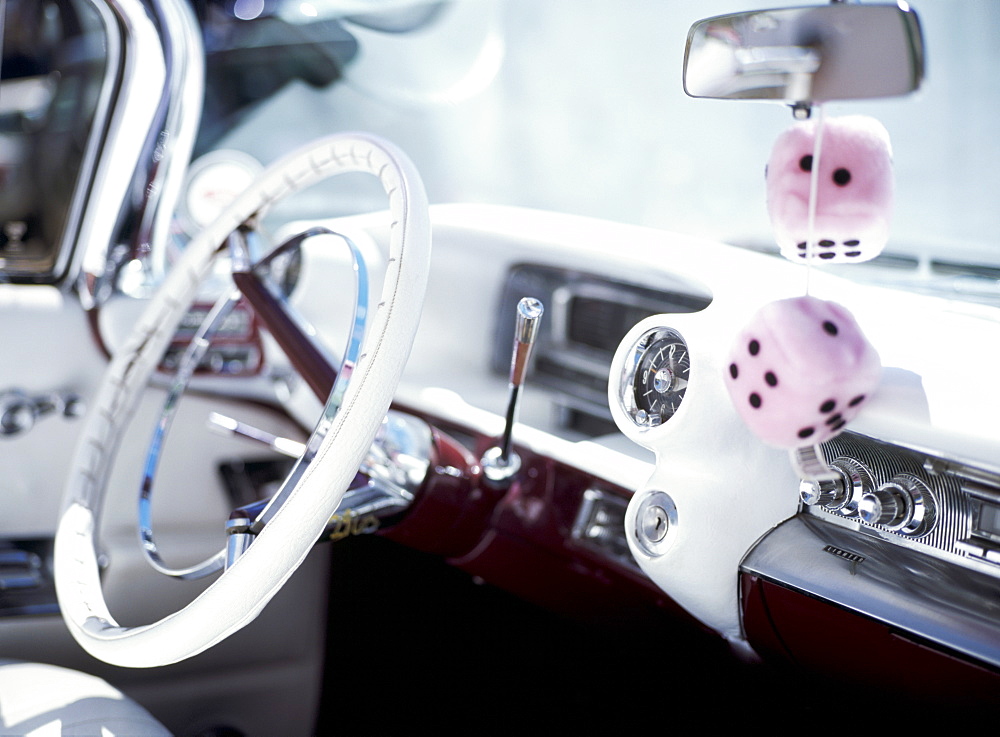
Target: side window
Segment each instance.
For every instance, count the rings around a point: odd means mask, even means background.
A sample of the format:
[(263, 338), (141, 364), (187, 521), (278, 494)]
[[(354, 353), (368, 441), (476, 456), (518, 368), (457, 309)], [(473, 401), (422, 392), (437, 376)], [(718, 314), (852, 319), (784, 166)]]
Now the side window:
[(0, 276), (5, 281), (53, 283), (61, 277), (69, 261), (72, 237), (82, 206), (82, 199), (88, 187), (99, 134), (101, 103), (107, 68), (107, 37), (103, 18), (88, 0), (7, 0), (0, 25), (2, 56), (0, 63)]

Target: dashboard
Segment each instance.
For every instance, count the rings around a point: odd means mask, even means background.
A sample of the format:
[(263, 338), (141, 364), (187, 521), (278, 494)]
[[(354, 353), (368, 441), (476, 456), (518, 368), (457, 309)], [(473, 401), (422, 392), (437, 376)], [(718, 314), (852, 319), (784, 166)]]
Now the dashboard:
[[(683, 622), (718, 633), (743, 660), (766, 659), (873, 683), (892, 682), (903, 693), (932, 683), (938, 698), (978, 707), (992, 702), (1000, 660), (996, 610), (1000, 588), (1000, 471), (992, 461), (995, 438), (964, 392), (992, 356), (999, 329), (982, 306), (942, 306), (933, 298), (909, 296), (883, 321), (866, 321), (889, 368), (876, 401), (844, 434), (821, 447), (837, 477), (821, 484), (801, 482), (786, 453), (764, 447), (741, 426), (721, 385), (725, 336), (763, 296), (746, 293), (746, 275), (793, 294), (799, 287), (796, 269), (776, 259), (678, 235), (565, 215), (474, 205), (432, 207), (435, 248), (422, 322), (393, 409), (433, 428), (433, 473), (405, 510), (379, 525), (377, 533), (524, 599), (575, 619)], [(309, 388), (289, 377), (289, 368), (254, 319), (238, 310), (218, 348), (240, 356), (205, 361), (191, 383), (198, 399), (224, 396), (232, 414), (246, 416), (245, 402), (271, 407), (280, 383), (283, 411), (304, 428), (319, 409)], [(503, 431), (514, 305), (524, 295), (547, 304), (512, 440), (525, 472), (510, 489), (483, 484), (481, 459)], [(346, 304), (330, 309), (330, 293), (347, 265), (343, 254), (318, 240), (302, 243), (301, 268), (290, 299), (303, 314), (313, 316), (325, 343), (343, 345)], [(287, 463), (217, 463), (231, 503), (250, 503), (273, 491)], [(934, 319), (957, 337), (974, 330), (981, 340), (961, 342), (946, 382), (913, 346)], [(354, 240), (377, 278), (384, 227), (379, 213), (322, 223)], [(885, 292), (817, 275), (818, 287), (851, 301), (858, 314), (885, 314)], [(135, 315), (133, 300), (105, 304), (97, 324), (104, 345), (113, 352)], [(34, 536), (6, 552), (13, 570), (45, 571), (46, 549)], [(7, 595), (12, 607), (51, 607), (51, 598), (21, 593)], [(197, 303), (170, 350), (177, 354), (204, 308)], [(830, 645), (831, 639), (864, 651), (864, 666)], [(649, 253), (655, 253), (669, 266), (649, 268)], [(924, 322), (900, 319), (898, 311), (915, 312)], [(234, 444), (233, 452), (249, 461), (246, 445)], [(994, 400), (988, 387), (980, 394), (984, 407)]]
[[(434, 206), (435, 251), (431, 287), (418, 336), (397, 397), (397, 409), (419, 415), (454, 441), (471, 472), (502, 431), (515, 303), (525, 295), (543, 300), (547, 310), (532, 361), (513, 442), (530, 470), (524, 481), (475, 510), (452, 497), (452, 512), (486, 531), (447, 551), (429, 545), (416, 526), (422, 501), (413, 506), (411, 519), (381, 533), (419, 548), (441, 552), (456, 566), (547, 607), (588, 609), (612, 581), (620, 601), (710, 626), (743, 658), (789, 662), (911, 695), (922, 680), (939, 699), (976, 706), (994, 702), (1000, 637), (996, 608), (1000, 586), (997, 525), (1000, 473), (994, 461), (996, 438), (964, 391), (996, 355), (998, 329), (986, 308), (897, 293), (814, 274), (816, 287), (850, 303), (880, 348), (885, 365), (882, 384), (869, 409), (842, 434), (816, 450), (836, 474), (821, 483), (801, 480), (787, 453), (763, 446), (741, 426), (722, 387), (724, 339), (763, 296), (746, 291), (747, 278), (771, 284), (770, 294), (799, 290), (798, 272), (773, 257), (733, 250), (683, 236), (551, 213), (473, 205)], [(942, 368), (936, 355), (915, 350), (930, 324), (961, 337), (974, 330), (977, 341), (956, 340), (956, 363)], [(362, 217), (327, 222), (356, 241), (379, 240), (380, 231)], [(306, 253), (296, 302), (306, 310), (311, 300), (310, 271), (324, 274), (323, 259)], [(864, 650), (864, 659), (845, 658), (830, 639)], [(651, 251), (670, 265), (649, 269)], [(979, 397), (985, 406), (996, 400), (989, 386)], [(568, 596), (576, 585), (591, 595)]]
[[(266, 686), (310, 721), (320, 697), (321, 667), (335, 683), (336, 657), (313, 646), (330, 638), (338, 592), (326, 542), (378, 538), (571, 620), (593, 622), (643, 656), (642, 669), (629, 658), (637, 690), (657, 696), (666, 657), (695, 631), (742, 664), (765, 662), (833, 681), (832, 696), (804, 692), (797, 697), (848, 701), (861, 683), (889, 702), (897, 695), (987, 712), (1000, 704), (1000, 382), (1000, 312), (993, 306), (886, 288), (876, 263), (859, 283), (819, 269), (804, 283), (801, 265), (712, 240), (588, 217), (509, 206), (437, 203), (429, 211), (433, 247), (419, 327), (389, 412), (335, 515), (314, 515), (323, 530), (302, 575), (269, 609), (260, 628), (195, 663), (130, 677), (107, 667), (101, 674), (129, 682), (146, 698), (213, 709), (221, 697), (246, 721), (279, 719), (257, 695)], [(183, 252), (182, 242), (228, 198), (229, 165), (193, 171), (169, 247), (150, 260), (141, 243), (99, 253), (75, 246), (72, 234), (104, 244), (126, 220), (116, 209), (123, 198), (92, 165), (102, 133), (125, 140), (126, 125), (97, 106), (82, 109), (75, 128), (45, 132), (76, 147), (66, 160), (82, 177), (73, 191), (51, 198), (58, 218), (2, 194), (0, 343), (23, 360), (5, 363), (0, 398), (4, 519), (0, 556), (0, 628), (7, 656), (102, 669), (83, 659), (59, 618), (53, 579), (53, 537), (70, 462), (52, 449), (71, 448), (110, 358), (130, 349), (133, 331), (162, 269)], [(276, 332), (246, 299), (235, 300), (194, 367), (184, 363), (231, 272), (222, 257), (173, 335), (131, 425), (121, 432), (121, 456), (141, 463), (179, 364), (193, 373), (171, 442), (162, 486), (174, 488), (157, 513), (170, 557), (213, 555), (223, 521), (246, 541), (309, 443), (337, 372), (323, 355), (321, 377), (299, 377)], [(771, 301), (805, 292), (842, 303), (854, 313), (883, 360), (879, 388), (840, 436), (794, 454), (763, 444), (741, 421), (726, 391), (727, 349), (750, 314)], [(356, 337), (349, 315), (379, 313), (379, 296), (355, 297), (359, 261), (376, 283), (399, 268), (387, 255), (396, 225), (379, 212), (281, 224), (274, 243), (318, 230), (281, 253), (280, 293), (333, 354)], [(136, 550), (132, 469), (106, 469), (110, 491), (97, 575), (128, 622), (147, 622), (199, 598), (202, 584), (160, 582)], [(43, 165), (24, 128), (48, 107), (67, 109), (107, 93), (120, 48), (106, 60), (88, 32), (80, 37), (80, 69), (93, 82), (73, 98), (72, 70), (29, 69), (0, 103), (1, 140), (12, 152), (0, 173), (8, 184)], [(526, 297), (545, 305), (523, 387), (509, 379), (523, 331), (514, 315)], [(492, 454), (508, 440), (516, 461), (509, 475), (491, 476)], [(311, 175), (305, 164), (265, 193), (275, 201)], [(95, 225), (83, 216), (88, 192), (93, 202), (112, 202)], [(596, 637), (579, 645), (584, 657), (612, 647)], [(254, 662), (246, 679), (217, 677), (243, 669), (247, 652)], [(240, 100), (239, 117), (253, 113), (253, 100)], [(150, 186), (158, 175), (159, 149), (148, 172)], [(123, 89), (122, 100), (138, 105), (134, 87)], [(15, 37), (13, 49), (35, 42)]]

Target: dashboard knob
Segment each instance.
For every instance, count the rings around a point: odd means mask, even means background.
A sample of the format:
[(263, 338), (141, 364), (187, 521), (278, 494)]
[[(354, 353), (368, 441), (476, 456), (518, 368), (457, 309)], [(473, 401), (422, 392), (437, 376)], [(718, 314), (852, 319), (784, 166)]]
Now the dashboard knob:
[(34, 425), (38, 413), (34, 402), (21, 392), (17, 391), (11, 391), (0, 394), (0, 435), (9, 436), (18, 435), (31, 429)]
[(804, 504), (811, 506), (820, 506), (828, 511), (834, 511), (846, 517), (852, 517), (857, 514), (859, 502), (864, 494), (875, 487), (870, 470), (858, 461), (842, 456), (833, 460), (829, 465), (830, 470), (836, 474), (833, 478), (811, 477), (802, 478), (799, 489), (800, 498)]
[(0, 436), (14, 436), (31, 430), (39, 419), (50, 415), (57, 414), (69, 419), (82, 417), (86, 408), (82, 398), (74, 392), (53, 392), (30, 396), (19, 388), (0, 392)]
[(865, 493), (862, 497), (858, 509), (859, 515), (864, 522), (875, 525), (880, 525), (892, 530), (900, 530), (909, 523), (912, 516), (913, 502), (908, 490), (900, 483), (894, 479), (887, 482), (878, 488)]
[(841, 479), (805, 479), (801, 481), (799, 489), (800, 497), (804, 503), (811, 506), (818, 505), (829, 507), (839, 506), (848, 492)]

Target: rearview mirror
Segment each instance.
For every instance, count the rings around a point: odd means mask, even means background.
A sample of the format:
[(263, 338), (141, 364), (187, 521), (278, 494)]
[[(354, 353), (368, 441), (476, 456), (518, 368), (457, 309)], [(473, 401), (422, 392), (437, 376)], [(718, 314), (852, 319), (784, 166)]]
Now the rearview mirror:
[(922, 34), (916, 13), (903, 3), (888, 5), (859, 5), (836, 3), (830, 5), (757, 11), (721, 16), (699, 21), (690, 30), (686, 46), (683, 79), (685, 92), (692, 97), (727, 99), (758, 99), (805, 103), (904, 95), (918, 88), (925, 72)]

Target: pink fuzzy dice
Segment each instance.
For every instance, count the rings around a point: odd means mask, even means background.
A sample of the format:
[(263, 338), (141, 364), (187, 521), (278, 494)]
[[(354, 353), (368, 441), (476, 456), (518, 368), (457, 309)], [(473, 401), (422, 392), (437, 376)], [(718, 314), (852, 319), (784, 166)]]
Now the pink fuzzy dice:
[(881, 123), (865, 115), (826, 118), (822, 136), (813, 244), (811, 251), (807, 248), (810, 180), (817, 123), (813, 121), (795, 124), (778, 137), (766, 168), (767, 202), (775, 237), (783, 255), (793, 261), (802, 261), (812, 257), (830, 263), (853, 263), (869, 260), (881, 253), (888, 239), (893, 193), (891, 147), (888, 133)]
[(878, 354), (865, 337), (851, 314), (838, 304), (807, 296), (773, 302), (765, 305), (739, 334), (729, 356), (726, 384), (737, 411), (746, 423), (764, 442), (777, 447), (791, 448), (822, 443), (837, 435), (858, 413), (878, 384), (881, 366)]

